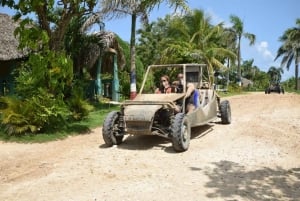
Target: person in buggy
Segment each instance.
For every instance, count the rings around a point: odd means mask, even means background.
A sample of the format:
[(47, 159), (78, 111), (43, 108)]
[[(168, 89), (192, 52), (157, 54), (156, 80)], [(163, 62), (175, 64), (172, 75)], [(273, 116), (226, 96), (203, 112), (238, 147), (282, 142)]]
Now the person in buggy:
[[(200, 100), (199, 94), (200, 96), (198, 89), (197, 91), (193, 83), (187, 83), (186, 88), (187, 86), (186, 92), (185, 99), (186, 97), (185, 105), (186, 109), (186, 113), (190, 113), (191, 112), (200, 105), (199, 98)], [(176, 93), (183, 93), (184, 79), (182, 72), (177, 75), (177, 80), (172, 83), (172, 84), (176, 86)]]
[(162, 76), (161, 76), (160, 80), (160, 84), (159, 89), (158, 87), (155, 91), (155, 93), (161, 94), (162, 93), (170, 93), (172, 92), (172, 88), (170, 84), (170, 81), (169, 76), (165, 75), (164, 75)]

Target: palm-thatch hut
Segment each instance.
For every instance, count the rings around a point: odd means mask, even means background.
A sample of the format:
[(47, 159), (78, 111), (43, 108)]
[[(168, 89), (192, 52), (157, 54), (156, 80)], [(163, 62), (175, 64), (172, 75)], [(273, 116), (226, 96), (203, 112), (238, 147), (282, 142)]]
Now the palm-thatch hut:
[[(91, 78), (91, 86), (89, 90), (91, 95), (91, 96), (98, 95), (106, 97), (111, 99), (114, 101), (119, 101), (119, 84), (118, 71), (123, 69), (125, 65), (125, 57), (122, 49), (120, 46), (116, 36), (113, 32), (102, 30), (91, 35), (95, 38), (96, 43), (91, 43), (81, 51), (80, 57), (76, 59), (75, 65), (80, 67), (85, 66), (88, 70), (90, 74)], [(110, 77), (101, 77), (104, 75), (108, 75)]]
[(15, 37), (14, 33), (15, 29), (19, 26), (19, 23), (14, 21), (9, 15), (0, 13), (0, 69), (0, 95), (3, 95), (8, 94), (13, 92), (13, 80), (12, 71), (18, 66), (20, 61), (27, 57), (25, 52), (18, 49), (19, 42), (18, 41)]

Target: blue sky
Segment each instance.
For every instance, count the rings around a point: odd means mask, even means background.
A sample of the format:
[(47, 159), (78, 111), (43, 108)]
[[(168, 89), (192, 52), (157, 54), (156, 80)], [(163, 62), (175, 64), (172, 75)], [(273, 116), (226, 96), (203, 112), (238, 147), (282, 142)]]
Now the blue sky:
[[(203, 9), (207, 15), (211, 16), (213, 23), (223, 22), (229, 26), (229, 15), (236, 15), (244, 22), (244, 31), (255, 34), (256, 36), (256, 44), (253, 46), (249, 46), (249, 41), (246, 39), (242, 39), (242, 60), (254, 59), (254, 65), (258, 66), (261, 70), (266, 71), (272, 66), (280, 67), (281, 57), (275, 63), (274, 61), (277, 51), (281, 44), (278, 40), (286, 29), (296, 26), (296, 19), (300, 17), (300, 0), (187, 0), (188, 4), (191, 9)], [(123, 40), (128, 41), (130, 40), (130, 30), (131, 26), (130, 17), (105, 22), (105, 29), (117, 33)], [(159, 8), (155, 8), (150, 15), (150, 20), (155, 20), (159, 17), (163, 18), (167, 14), (172, 14), (173, 10), (162, 4)], [(289, 71), (284, 70), (283, 81), (294, 75), (294, 65), (292, 65)], [(14, 14), (6, 8), (0, 7), (0, 12), (3, 13)]]

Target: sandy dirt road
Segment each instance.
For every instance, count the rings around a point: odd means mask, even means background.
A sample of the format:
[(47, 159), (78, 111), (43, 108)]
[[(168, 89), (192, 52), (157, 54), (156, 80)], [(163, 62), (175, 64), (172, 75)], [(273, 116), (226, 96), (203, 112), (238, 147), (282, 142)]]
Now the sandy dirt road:
[(183, 153), (175, 153), (170, 142), (157, 136), (128, 136), (119, 147), (106, 148), (101, 136), (101, 127), (97, 128), (86, 134), (43, 144), (21, 144), (0, 142), (0, 201), (7, 201), (116, 201), (147, 201), (170, 200), (174, 201), (231, 200), (252, 200), (256, 201), (269, 200), (300, 200), (300, 96), (293, 94), (277, 94), (251, 93), (251, 94), (229, 97), (232, 109), (232, 124), (228, 125), (219, 124), (219, 120), (205, 127), (194, 128), (189, 150)]

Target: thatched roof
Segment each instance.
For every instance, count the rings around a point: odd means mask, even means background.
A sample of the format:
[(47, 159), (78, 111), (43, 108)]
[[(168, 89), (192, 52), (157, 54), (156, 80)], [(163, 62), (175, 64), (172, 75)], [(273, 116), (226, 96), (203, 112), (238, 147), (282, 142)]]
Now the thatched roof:
[(250, 80), (242, 77), (241, 80), (243, 88), (244, 87), (252, 86), (253, 85), (253, 81)]
[(0, 13), (0, 61), (5, 61), (17, 59), (22, 58), (26, 55), (25, 54), (24, 52), (19, 50), (18, 47), (19, 43), (17, 39), (15, 38), (14, 33), (15, 29), (19, 26), (19, 24), (13, 20), (11, 16), (4, 14)]
[[(105, 57), (105, 53), (110, 53), (117, 54), (117, 59), (118, 67), (122, 70), (125, 65), (125, 57), (121, 48), (114, 33), (109, 31), (100, 31), (93, 34), (93, 36), (97, 38), (97, 43), (92, 44), (84, 50), (84, 55), (82, 55), (82, 59), (83, 65), (87, 67), (89, 69), (93, 68), (97, 61), (101, 53)], [(112, 70), (111, 65), (105, 65), (101, 68), (106, 72), (108, 72)], [(109, 64), (109, 58), (104, 57), (103, 60), (104, 58), (104, 63), (108, 62)]]
[[(125, 65), (125, 58), (122, 49), (119, 44), (115, 35), (113, 32), (105, 31), (99, 31), (99, 32), (92, 34), (96, 39), (97, 42), (91, 44), (87, 47), (84, 47), (84, 49), (80, 56), (80, 60), (78, 64), (80, 66), (84, 66), (90, 69), (94, 67), (101, 53), (105, 57), (105, 53), (109, 52), (117, 54), (117, 60), (118, 66), (121, 70)], [(18, 59), (26, 56), (26, 52), (18, 49), (19, 42), (18, 41), (14, 34), (15, 29), (19, 26), (19, 23), (14, 21), (10, 15), (0, 13), (0, 61), (5, 61)], [(104, 71), (108, 72), (112, 70), (109, 59), (104, 58), (103, 62), (108, 64), (103, 67)]]

